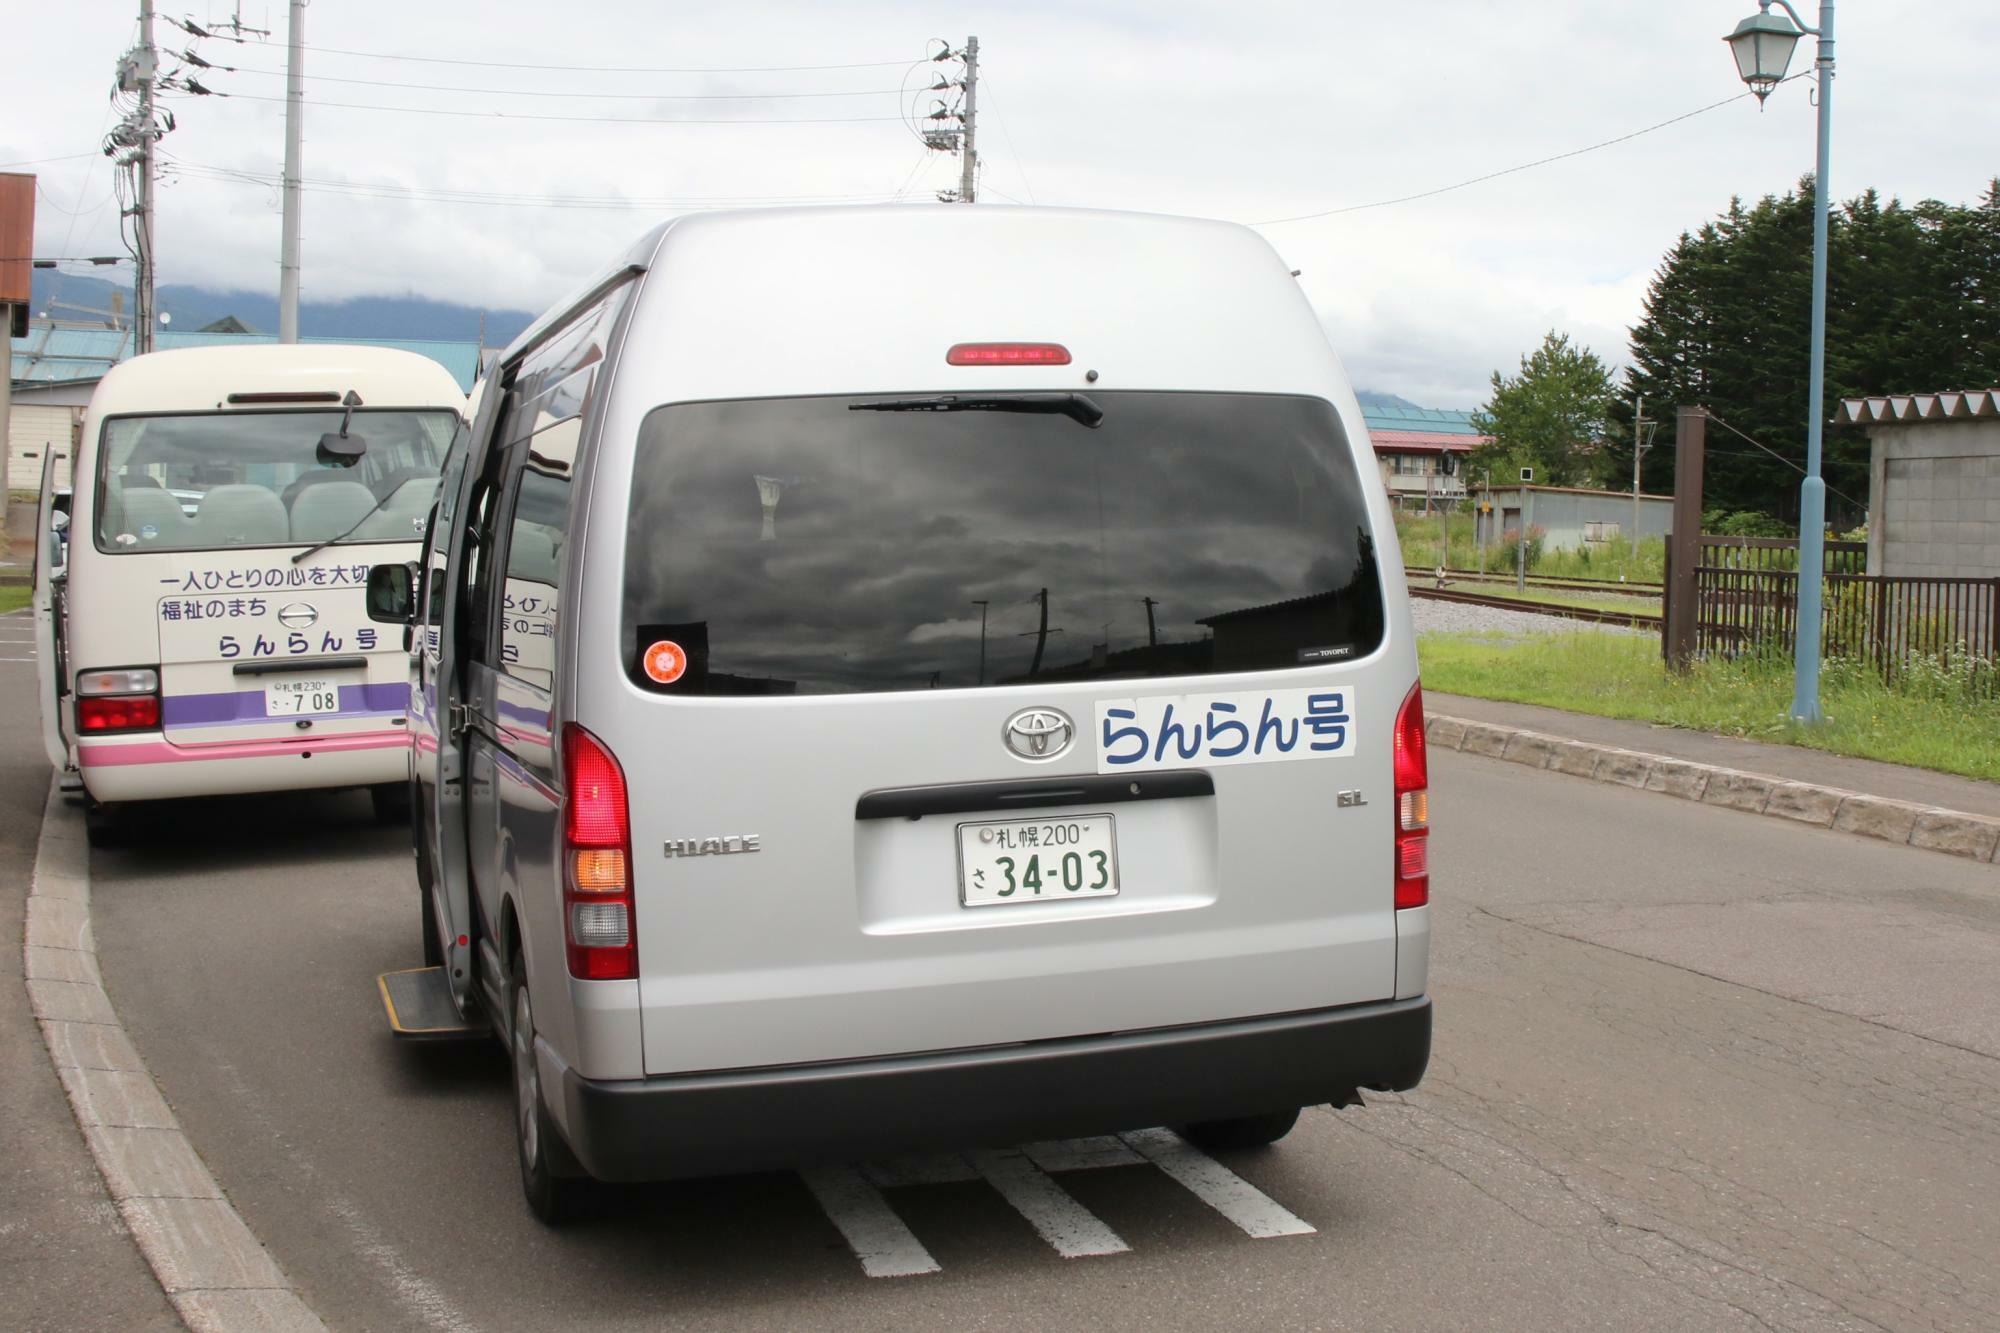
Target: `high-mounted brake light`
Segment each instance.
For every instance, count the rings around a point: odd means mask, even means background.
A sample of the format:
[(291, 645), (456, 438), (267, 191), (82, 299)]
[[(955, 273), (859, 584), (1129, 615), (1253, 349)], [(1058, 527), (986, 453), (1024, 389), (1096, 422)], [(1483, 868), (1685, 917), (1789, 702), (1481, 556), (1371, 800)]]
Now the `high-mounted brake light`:
[(161, 727), (161, 707), (158, 670), (152, 666), (79, 672), (76, 682), (76, 721), (79, 732), (96, 735), (157, 730)]
[(566, 724), (563, 735), (564, 921), (570, 974), (581, 979), (629, 979), (637, 976), (634, 900), (630, 872), (630, 827), (626, 786), (620, 765), (602, 742), (575, 724)]
[(956, 366), (1061, 365), (1071, 364), (1071, 355), (1063, 345), (1049, 343), (1008, 342), (962, 343), (951, 346), (947, 353), (947, 363)]
[(230, 393), (225, 400), (232, 405), (262, 405), (339, 403), (342, 395), (336, 391), (271, 391), (261, 392)]
[(1393, 779), (1395, 795), (1395, 860), (1394, 907), (1401, 909), (1425, 906), (1429, 903), (1427, 762), (1421, 684), (1414, 685), (1399, 709), (1393, 735)]

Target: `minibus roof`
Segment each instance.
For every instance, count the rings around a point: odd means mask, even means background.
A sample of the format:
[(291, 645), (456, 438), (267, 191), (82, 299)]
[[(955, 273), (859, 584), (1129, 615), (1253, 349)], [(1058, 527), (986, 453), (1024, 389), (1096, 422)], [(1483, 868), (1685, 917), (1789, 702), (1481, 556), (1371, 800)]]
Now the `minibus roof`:
[(91, 399), (90, 412), (95, 417), (141, 413), (229, 410), (282, 410), (315, 407), (336, 411), (347, 390), (356, 392), (363, 408), (448, 408), (463, 414), (466, 400), (452, 375), (431, 358), (405, 350), (354, 345), (313, 343), (191, 348), (150, 353), (117, 364), (102, 378)]

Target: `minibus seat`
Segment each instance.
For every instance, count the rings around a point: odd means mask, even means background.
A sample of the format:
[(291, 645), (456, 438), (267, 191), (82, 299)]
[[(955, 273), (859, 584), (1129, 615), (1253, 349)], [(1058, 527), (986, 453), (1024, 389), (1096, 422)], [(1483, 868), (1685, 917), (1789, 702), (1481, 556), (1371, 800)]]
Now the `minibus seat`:
[(436, 474), (420, 474), (405, 480), (388, 497), (382, 508), (356, 530), (356, 536), (376, 540), (413, 540), (422, 534), (417, 525), (425, 519), (436, 497), (439, 480)]
[(196, 543), (206, 548), (247, 545), (278, 545), (288, 543), (290, 526), (283, 504), (275, 493), (263, 486), (251, 484), (229, 484), (216, 487), (205, 494), (191, 523)]
[(114, 543), (120, 535), (128, 534), (137, 538), (136, 547), (180, 548), (191, 543), (193, 524), (175, 497), (160, 487), (122, 487), (115, 497), (107, 496), (107, 512), (101, 529)]
[(342, 480), (315, 484), (301, 490), (291, 505), (290, 531), (293, 541), (316, 542), (340, 537), (371, 513), (377, 501), (368, 487), (358, 482)]

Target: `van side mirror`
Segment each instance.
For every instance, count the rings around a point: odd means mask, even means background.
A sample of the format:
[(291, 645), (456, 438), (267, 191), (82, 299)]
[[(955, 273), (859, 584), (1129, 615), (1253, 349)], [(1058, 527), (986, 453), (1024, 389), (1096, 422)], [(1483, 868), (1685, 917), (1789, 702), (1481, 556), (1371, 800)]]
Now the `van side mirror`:
[(414, 623), (416, 603), (415, 594), (416, 562), (374, 565), (369, 569), (365, 594), (367, 615), (373, 621), (409, 625)]

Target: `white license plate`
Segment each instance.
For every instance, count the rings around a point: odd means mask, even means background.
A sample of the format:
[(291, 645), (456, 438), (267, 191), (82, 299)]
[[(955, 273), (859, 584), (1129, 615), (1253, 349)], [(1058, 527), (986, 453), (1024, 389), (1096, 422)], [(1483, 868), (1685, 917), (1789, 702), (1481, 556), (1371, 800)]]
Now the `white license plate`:
[(336, 683), (323, 678), (315, 678), (274, 682), (267, 685), (265, 691), (266, 714), (273, 717), (327, 714), (339, 711), (339, 692)]
[(1116, 895), (1119, 891), (1114, 820), (1109, 814), (959, 824), (957, 831), (962, 904), (968, 907), (1026, 903)]

